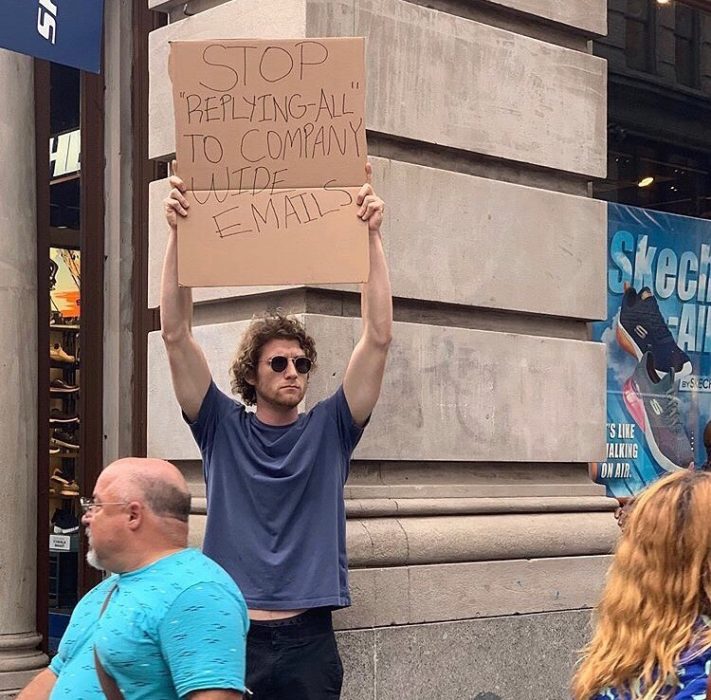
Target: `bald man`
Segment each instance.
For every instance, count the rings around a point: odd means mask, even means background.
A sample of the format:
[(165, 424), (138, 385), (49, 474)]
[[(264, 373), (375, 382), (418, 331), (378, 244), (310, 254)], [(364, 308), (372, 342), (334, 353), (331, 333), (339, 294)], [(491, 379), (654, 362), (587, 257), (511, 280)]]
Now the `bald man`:
[(222, 568), (197, 550), (187, 549), (190, 496), (185, 480), (173, 464), (160, 460), (129, 458), (112, 463), (101, 473), (91, 498), (82, 498), (83, 518), (89, 545), (87, 560), (92, 566), (113, 573), (78, 602), (51, 666), (39, 674), (22, 692), (17, 700), (120, 698), (131, 700), (145, 699), (238, 700), (244, 691), (245, 649), (248, 621), (245, 600), (229, 575)]

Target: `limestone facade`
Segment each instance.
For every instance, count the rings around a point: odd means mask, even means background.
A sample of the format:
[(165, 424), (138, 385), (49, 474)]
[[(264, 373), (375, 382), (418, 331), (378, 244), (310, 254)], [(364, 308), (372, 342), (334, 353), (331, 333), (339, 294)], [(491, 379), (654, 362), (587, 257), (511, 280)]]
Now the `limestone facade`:
[[(167, 62), (169, 40), (185, 38), (367, 36), (368, 139), (376, 186), (389, 206), (384, 236), (395, 294), (395, 334), (381, 400), (354, 458), (346, 493), (353, 607), (336, 615), (346, 672), (345, 700), (408, 700), (437, 690), (442, 696), (516, 700), (529, 697), (565, 698), (574, 652), (585, 640), (589, 610), (596, 600), (616, 535), (611, 503), (587, 476), (587, 463), (605, 455), (605, 359), (603, 347), (588, 340), (587, 322), (605, 318), (606, 208), (589, 197), (589, 181), (606, 175), (606, 63), (589, 50), (592, 39), (607, 33), (605, 0), (437, 0), (432, 3), (386, 0), (146, 0), (149, 8), (167, 15), (169, 24), (150, 33), (148, 153), (156, 161), (169, 161), (175, 150)], [(6, 321), (0, 375), (8, 395), (20, 395), (20, 411), (0, 426), (10, 507), (1, 515), (7, 536), (0, 569), (0, 698), (9, 694), (46, 660), (34, 650), (36, 384), (29, 349), (37, 346), (32, 327), (35, 299), (32, 97), (31, 60), (0, 52), (0, 92), (16, 96), (0, 130), (4, 161), (15, 164), (0, 203), (0, 255), (5, 271), (0, 299)], [(105, 432), (104, 463), (131, 450), (131, 261), (130, 230), (132, 206), (130, 96), (130, 3), (106, 3), (106, 192)], [(195, 333), (204, 347), (218, 384), (227, 389), (227, 367), (242, 329), (255, 312), (279, 306), (298, 314), (316, 339), (321, 363), (307, 398), (307, 408), (338, 385), (359, 330), (359, 298), (354, 286), (196, 289)], [(147, 443), (149, 455), (173, 459), (184, 471), (196, 496), (191, 535), (198, 546), (204, 529), (205, 503), (199, 457), (173, 399), (162, 342), (156, 331), (148, 336)], [(156, 309), (165, 230), (159, 207), (167, 181), (157, 179), (150, 187), (147, 310)]]
[[(175, 39), (265, 36), (277, 37), (367, 36), (367, 138), (377, 186), (389, 206), (384, 234), (395, 298), (394, 340), (380, 403), (356, 453), (347, 488), (348, 539), (354, 606), (337, 614), (349, 700), (422, 697), (428, 689), (441, 688), (444, 696), (518, 699), (535, 695), (565, 698), (574, 652), (584, 642), (589, 609), (597, 597), (616, 533), (610, 502), (587, 477), (586, 463), (604, 456), (605, 358), (603, 347), (588, 340), (587, 322), (605, 317), (606, 208), (589, 197), (588, 181), (606, 175), (606, 62), (591, 54), (590, 41), (606, 32), (606, 3), (600, 0), (417, 3), (398, 0), (197, 1), (182, 3), (151, 0), (150, 6), (169, 15), (169, 23), (150, 36), (149, 154), (153, 159), (168, 160), (175, 150), (167, 67), (168, 43)], [(254, 312), (279, 306), (299, 314), (319, 346), (320, 366), (312, 381), (306, 407), (337, 387), (359, 333), (359, 304), (355, 287), (197, 289), (194, 333), (206, 351), (217, 384), (228, 390), (227, 369), (240, 334)], [(162, 341), (156, 332), (148, 340), (148, 453), (181, 463), (197, 494), (191, 536), (200, 544), (205, 508), (198, 453), (175, 408)], [(166, 181), (152, 183), (148, 294), (150, 307), (158, 304), (160, 264), (166, 237), (158, 206), (166, 191)]]

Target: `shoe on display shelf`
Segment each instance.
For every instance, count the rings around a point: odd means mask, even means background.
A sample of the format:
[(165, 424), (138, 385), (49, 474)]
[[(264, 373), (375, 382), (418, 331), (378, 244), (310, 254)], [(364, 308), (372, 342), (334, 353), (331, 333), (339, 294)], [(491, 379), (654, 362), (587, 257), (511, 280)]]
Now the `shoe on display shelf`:
[(56, 508), (51, 519), (54, 534), (63, 534), (65, 535), (77, 533), (79, 529), (79, 521), (75, 515), (68, 508)]
[(649, 288), (644, 286), (638, 293), (633, 286), (625, 290), (622, 300), (616, 332), (619, 345), (639, 361), (645, 352), (652, 352), (656, 374), (661, 378), (673, 369), (676, 379), (689, 375), (692, 371), (691, 359), (676, 343), (661, 313), (657, 302)]
[(78, 423), (80, 419), (77, 414), (69, 414), (60, 410), (56, 408), (50, 409), (49, 423)]
[(53, 488), (55, 492), (59, 491), (62, 496), (75, 497), (79, 497), (79, 488), (74, 479), (69, 475), (65, 473), (60, 469), (55, 469), (50, 479), (53, 484)]
[(69, 384), (65, 382), (59, 378), (55, 378), (50, 383), (50, 392), (54, 394), (62, 394), (75, 393), (79, 391), (79, 387), (74, 385)]
[(51, 477), (50, 476), (51, 481), (57, 482), (62, 485), (66, 485), (73, 481), (72, 477), (66, 474), (65, 474), (63, 470), (58, 468), (54, 470)]
[(63, 458), (74, 458), (77, 456), (77, 452), (68, 452), (66, 446), (62, 444), (59, 444), (55, 438), (51, 437), (50, 438), (49, 452), (51, 456), (57, 456)]
[(79, 529), (78, 525), (74, 527), (70, 528), (61, 528), (55, 525), (53, 528), (53, 534), (68, 535), (78, 533)]
[(75, 356), (69, 354), (64, 351), (60, 343), (55, 342), (50, 348), (50, 360), (60, 363), (69, 364), (74, 364), (76, 360)]
[(55, 430), (49, 444), (52, 445), (62, 447), (71, 450), (79, 451), (79, 445), (75, 436), (62, 430)]
[(76, 482), (73, 481), (68, 484), (61, 487), (60, 492), (62, 496), (79, 498), (79, 488)]
[(684, 428), (679, 412), (679, 399), (676, 394), (675, 381), (675, 373), (673, 369), (660, 378), (655, 368), (652, 352), (645, 353), (623, 388), (623, 400), (630, 414), (644, 433), (652, 455), (661, 468), (669, 472), (675, 471), (693, 466), (694, 457), (689, 438)]

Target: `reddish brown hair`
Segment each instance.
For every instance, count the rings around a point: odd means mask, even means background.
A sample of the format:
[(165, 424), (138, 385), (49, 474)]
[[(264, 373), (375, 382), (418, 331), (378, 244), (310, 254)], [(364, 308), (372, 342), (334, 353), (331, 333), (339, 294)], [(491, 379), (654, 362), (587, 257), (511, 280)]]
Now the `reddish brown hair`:
[(254, 380), (262, 349), (266, 343), (274, 339), (294, 340), (299, 343), (304, 353), (312, 362), (312, 372), (316, 365), (317, 355), (314, 339), (307, 334), (303, 324), (293, 316), (288, 316), (278, 312), (271, 312), (266, 315), (253, 320), (243, 336), (230, 369), (231, 386), (233, 393), (240, 395), (244, 404), (253, 406), (256, 402), (256, 392), (254, 387), (248, 380)]

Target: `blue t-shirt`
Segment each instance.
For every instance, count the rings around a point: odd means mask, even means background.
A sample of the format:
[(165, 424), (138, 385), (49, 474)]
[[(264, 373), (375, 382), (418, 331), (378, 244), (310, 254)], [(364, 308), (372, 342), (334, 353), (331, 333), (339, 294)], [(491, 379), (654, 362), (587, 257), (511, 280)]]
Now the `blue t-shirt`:
[[(227, 573), (197, 550), (186, 549), (132, 572), (111, 576), (90, 591), (77, 605), (50, 668), (58, 677), (50, 699), (93, 700), (105, 697), (100, 687), (93, 656), (95, 647), (105, 671), (116, 681), (126, 700), (175, 700), (195, 691), (214, 688), (244, 691), (246, 636), (249, 624), (244, 599)], [(101, 608), (111, 589), (114, 589), (104, 613), (100, 615)]]
[(264, 424), (241, 404), (219, 390), (212, 382), (201, 405), (197, 419), (190, 427), (201, 451), (207, 488), (208, 515), (203, 551), (228, 571), (240, 587), (250, 608), (277, 610), (350, 605), (345, 537), (345, 511), (343, 489), (348, 473), (350, 457), (364, 430), (354, 422), (342, 388), (289, 425), (277, 427)]
[[(708, 680), (711, 670), (711, 647), (699, 652), (693, 643), (691, 648), (681, 654), (678, 670), (679, 683), (673, 694), (666, 696), (673, 700), (706, 700), (706, 691)], [(591, 700), (631, 700), (632, 694), (628, 692), (619, 693), (616, 689), (606, 688)], [(706, 632), (711, 625), (709, 618), (702, 616), (699, 621), (698, 628)]]

